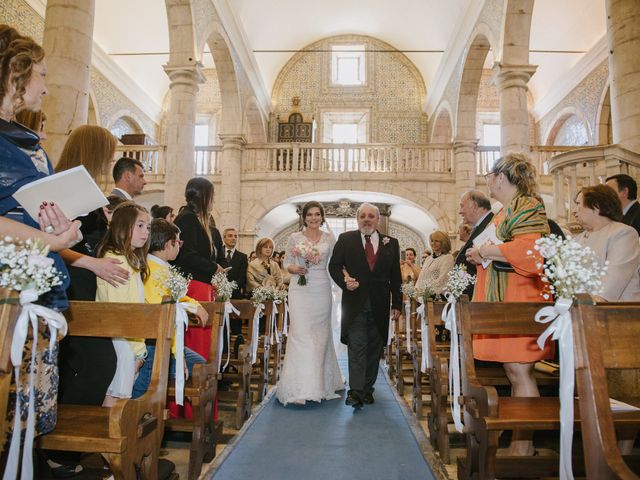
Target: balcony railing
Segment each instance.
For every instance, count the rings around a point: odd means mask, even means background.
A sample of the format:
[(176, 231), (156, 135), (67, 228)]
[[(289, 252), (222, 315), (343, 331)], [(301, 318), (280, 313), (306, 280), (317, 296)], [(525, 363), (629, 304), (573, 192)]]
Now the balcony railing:
[(243, 159), (243, 173), (297, 172), (376, 173), (451, 173), (453, 169), (453, 151), (451, 145), (432, 145), (352, 144), (315, 144), (279, 143), (277, 144), (246, 145)]
[(195, 146), (195, 155), (194, 159), (195, 163), (195, 169), (196, 175), (206, 176), (213, 175), (217, 175), (222, 173), (221, 164), (222, 154), (221, 156), (222, 146)]
[[(549, 175), (549, 162), (551, 158), (559, 154), (580, 149), (583, 147), (563, 146), (532, 146), (529, 156), (539, 175)], [(490, 171), (497, 160), (500, 156), (500, 147), (496, 146), (476, 146), (476, 171), (477, 175), (484, 175)]]

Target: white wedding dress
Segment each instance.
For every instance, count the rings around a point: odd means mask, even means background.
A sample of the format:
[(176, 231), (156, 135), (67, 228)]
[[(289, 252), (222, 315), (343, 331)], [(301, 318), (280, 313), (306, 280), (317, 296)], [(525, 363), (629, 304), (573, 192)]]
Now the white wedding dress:
[[(335, 241), (330, 234), (323, 232), (320, 241), (314, 246), (321, 252), (321, 262), (317, 265), (310, 265), (306, 276), (307, 284), (303, 286), (297, 284), (299, 275), (292, 275), (289, 291), (289, 306), (290, 318), (284, 363), (276, 393), (278, 400), (285, 405), (289, 403), (302, 404), (306, 401), (317, 401), (339, 398), (335, 391), (344, 390), (344, 379), (339, 368), (334, 347), (332, 328), (332, 303), (331, 280), (327, 270), (327, 266)], [(287, 247), (285, 261), (285, 269), (290, 264), (304, 265), (304, 261), (293, 256), (292, 249), (302, 241), (314, 245), (301, 231), (290, 236)]]

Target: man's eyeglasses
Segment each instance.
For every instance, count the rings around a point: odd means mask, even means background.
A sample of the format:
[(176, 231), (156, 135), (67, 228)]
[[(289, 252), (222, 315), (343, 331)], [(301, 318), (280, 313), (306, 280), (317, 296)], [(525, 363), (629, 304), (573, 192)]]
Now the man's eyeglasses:
[(491, 172), (487, 173), (483, 175), (486, 181), (489, 177), (490, 176), (495, 174), (495, 172), (494, 172)]

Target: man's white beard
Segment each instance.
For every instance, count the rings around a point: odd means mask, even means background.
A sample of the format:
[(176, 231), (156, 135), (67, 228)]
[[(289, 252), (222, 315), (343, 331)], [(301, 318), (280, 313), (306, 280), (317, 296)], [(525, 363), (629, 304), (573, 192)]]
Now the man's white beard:
[(371, 227), (363, 227), (359, 229), (362, 234), (367, 235), (371, 235), (375, 232), (375, 228)]

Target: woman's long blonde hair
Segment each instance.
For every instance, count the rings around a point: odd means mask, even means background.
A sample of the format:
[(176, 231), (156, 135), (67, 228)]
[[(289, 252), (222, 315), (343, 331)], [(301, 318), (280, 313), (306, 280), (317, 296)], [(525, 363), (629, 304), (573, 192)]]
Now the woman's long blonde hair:
[(94, 180), (105, 182), (108, 175), (115, 154), (117, 143), (116, 137), (107, 129), (99, 126), (91, 125), (83, 125), (74, 129), (69, 136), (61, 153), (58, 164), (56, 166), (56, 172), (61, 172), (80, 165), (85, 167)]

